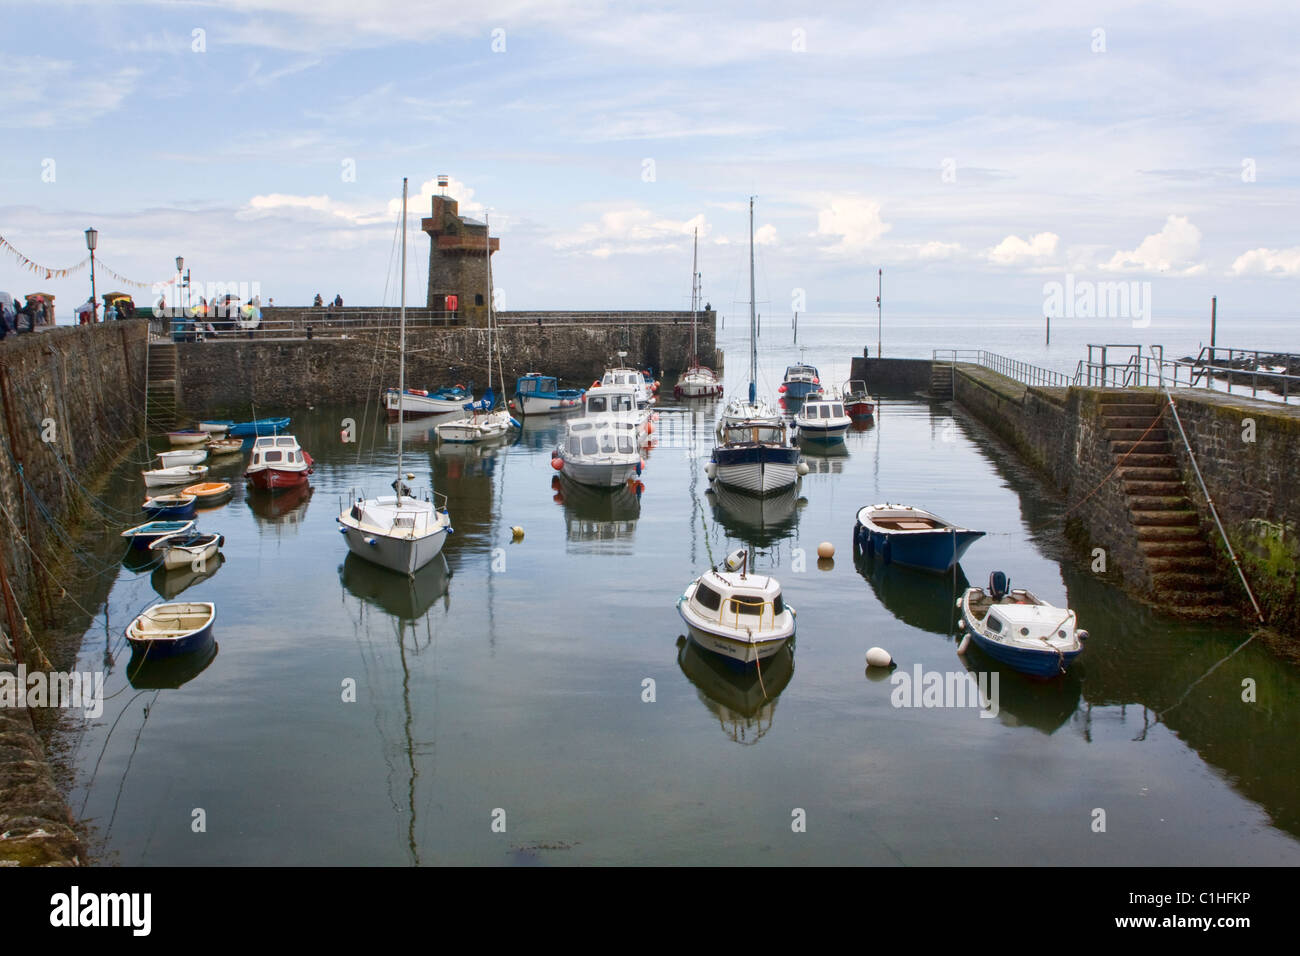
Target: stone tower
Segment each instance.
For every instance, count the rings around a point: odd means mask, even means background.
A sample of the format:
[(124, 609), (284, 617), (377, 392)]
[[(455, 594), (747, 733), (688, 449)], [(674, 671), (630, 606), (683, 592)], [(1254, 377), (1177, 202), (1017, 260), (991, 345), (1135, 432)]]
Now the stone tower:
[(499, 249), (499, 240), (488, 236), (487, 224), (459, 216), (457, 201), (443, 195), (433, 195), (431, 216), (422, 220), (422, 229), (430, 236), (431, 244), (428, 277), (427, 307), (436, 310), (446, 310), (446, 297), (453, 294), (458, 298), (457, 313), (473, 325), (487, 325), (488, 274), (487, 255)]

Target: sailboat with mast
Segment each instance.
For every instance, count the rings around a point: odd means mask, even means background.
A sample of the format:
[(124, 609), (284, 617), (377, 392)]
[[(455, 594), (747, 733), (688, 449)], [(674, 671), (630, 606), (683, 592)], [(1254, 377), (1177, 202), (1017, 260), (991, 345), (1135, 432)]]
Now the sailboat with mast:
[(715, 448), (706, 473), (711, 480), (759, 497), (779, 492), (794, 485), (808, 469), (797, 446), (792, 443), (788, 422), (757, 397), (757, 361), (753, 235), (753, 197), (750, 201), (750, 316), (751, 346), (748, 402), (731, 401), (719, 422), (719, 443)]
[[(440, 554), (447, 537), (453, 531), (444, 495), (427, 494), (419, 498), (412, 495), (404, 480), (414, 480), (414, 473), (403, 473), (403, 455), (404, 433), (399, 429), (396, 479), (393, 483), (394, 495), (369, 498), (355, 496), (349, 507), (340, 514), (337, 520), (351, 552), (368, 561), (397, 572), (413, 575)], [(406, 268), (407, 206), (408, 182), (404, 177), (402, 191), (402, 242), (399, 397), (397, 411), (401, 421), (405, 392)]]
[[(494, 410), (495, 396), (493, 389), (493, 362), (495, 357), (499, 363), (499, 356), (494, 356), (493, 341), (493, 294), (491, 271), (491, 245), (489, 239), (486, 244), (487, 256), (487, 300), (488, 314), (487, 333), (488, 383), (486, 392), (480, 400), (463, 404), (463, 410), (471, 413), (466, 417), (441, 423), (434, 428), (440, 441), (456, 443), (478, 443), (503, 436), (513, 427), (518, 428), (519, 424), (506, 409)], [(485, 234), (490, 236), (490, 219)]]
[(690, 363), (679, 379), (674, 391), (677, 396), (691, 398), (716, 396), (722, 394), (722, 386), (711, 368), (699, 364), (697, 350), (697, 325), (700, 296), (698, 264), (698, 228), (694, 233), (691, 305), (692, 317)]

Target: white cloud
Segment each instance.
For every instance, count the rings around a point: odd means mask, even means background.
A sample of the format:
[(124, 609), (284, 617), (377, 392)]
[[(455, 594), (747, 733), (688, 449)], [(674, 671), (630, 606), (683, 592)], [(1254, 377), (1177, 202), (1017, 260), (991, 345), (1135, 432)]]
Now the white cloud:
[(951, 259), (960, 252), (962, 247), (959, 243), (948, 243), (937, 241), (928, 241), (916, 247), (916, 256), (923, 260)]
[(328, 195), (301, 195), (274, 193), (253, 196), (236, 214), (236, 218), (247, 221), (278, 214), (307, 212), (319, 220), (341, 219), (354, 226), (373, 225), (393, 221), (392, 214), (375, 205), (367, 205), (359, 203), (346, 203), (332, 198)]
[(1230, 272), (1235, 275), (1269, 275), (1300, 276), (1300, 246), (1284, 249), (1257, 248), (1238, 256), (1231, 267)]
[(891, 224), (884, 222), (881, 217), (881, 205), (876, 201), (854, 196), (840, 196), (830, 198), (826, 207), (819, 211), (816, 236), (835, 237), (839, 240), (824, 250), (830, 252), (851, 252), (860, 251), (877, 240), (892, 228)]
[(1170, 215), (1160, 232), (1149, 235), (1132, 252), (1117, 251), (1108, 262), (1101, 265), (1102, 270), (1113, 271), (1171, 272), (1183, 275), (1195, 275), (1204, 271), (1204, 265), (1193, 262), (1199, 250), (1201, 231), (1184, 216)]
[(649, 210), (637, 207), (626, 207), (605, 211), (597, 221), (585, 223), (572, 232), (554, 235), (548, 242), (555, 248), (584, 251), (591, 255), (606, 258), (614, 253), (646, 253), (678, 248), (683, 239), (689, 239), (696, 228), (702, 238), (709, 235), (712, 228), (702, 213), (683, 221), (659, 217)]
[(765, 224), (756, 230), (754, 236), (754, 244), (758, 246), (773, 245), (777, 243), (777, 229), (771, 224)]
[(1003, 265), (1038, 264), (1055, 256), (1058, 248), (1059, 235), (1049, 232), (1042, 232), (1024, 240), (1015, 235), (1009, 235), (987, 253), (988, 260), (994, 264)]

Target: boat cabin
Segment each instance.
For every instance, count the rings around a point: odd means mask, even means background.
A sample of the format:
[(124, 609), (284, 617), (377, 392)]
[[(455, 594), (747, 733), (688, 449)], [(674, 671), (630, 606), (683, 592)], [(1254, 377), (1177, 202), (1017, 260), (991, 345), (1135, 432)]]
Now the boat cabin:
[(638, 405), (638, 397), (634, 386), (603, 386), (589, 390), (584, 397), (584, 414), (588, 416), (614, 414), (631, 416), (636, 413)]
[(302, 466), (308, 463), (294, 436), (266, 436), (256, 438), (253, 447), (249, 467), (260, 466), (274, 467), (295, 466)]
[(558, 378), (533, 373), (529, 373), (518, 380), (516, 390), (517, 394), (525, 396), (532, 395), (541, 395), (552, 396), (558, 394)]
[(815, 400), (806, 402), (800, 410), (799, 419), (836, 419), (846, 417), (843, 401)]
[(757, 631), (775, 629), (777, 619), (785, 610), (779, 583), (773, 578), (764, 575), (731, 573), (712, 570), (699, 579), (690, 598), (692, 609), (702, 617), (729, 627), (751, 629)]
[(786, 426), (784, 421), (768, 419), (746, 419), (735, 422), (726, 422), (722, 429), (722, 441), (726, 444), (749, 443), (786, 444)]
[(819, 384), (819, 373), (816, 367), (802, 364), (788, 366), (785, 372), (784, 381), (788, 383), (793, 382), (804, 382), (812, 384)]
[(635, 423), (628, 421), (592, 419), (575, 421), (568, 425), (565, 440), (565, 452), (573, 457), (619, 454), (638, 454), (638, 449)]

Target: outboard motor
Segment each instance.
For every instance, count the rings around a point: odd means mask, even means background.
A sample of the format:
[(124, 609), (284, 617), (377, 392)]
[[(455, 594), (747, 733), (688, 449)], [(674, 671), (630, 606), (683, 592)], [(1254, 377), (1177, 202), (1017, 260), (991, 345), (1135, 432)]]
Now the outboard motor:
[(747, 553), (745, 549), (737, 549), (727, 556), (724, 563), (724, 566), (728, 572), (735, 572), (745, 570), (747, 559)]
[(988, 593), (994, 600), (999, 600), (1007, 595), (1009, 588), (1009, 579), (1005, 573), (1001, 571), (994, 571), (990, 573), (988, 587)]

